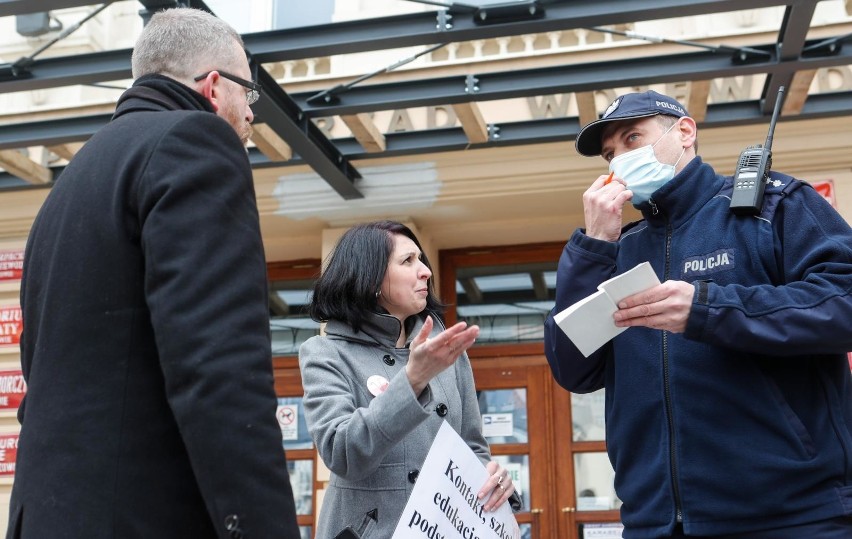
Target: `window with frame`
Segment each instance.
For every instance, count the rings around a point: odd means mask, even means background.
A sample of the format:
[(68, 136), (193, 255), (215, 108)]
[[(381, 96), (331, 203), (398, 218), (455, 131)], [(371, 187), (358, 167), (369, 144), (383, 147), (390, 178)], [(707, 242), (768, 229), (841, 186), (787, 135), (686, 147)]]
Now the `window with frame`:
[(562, 245), (550, 244), (532, 244), (521, 246), (447, 250), (441, 252), (441, 299), (448, 304), (447, 322), (465, 321), (480, 326), (480, 334), (476, 345), (516, 345), (543, 342), (543, 324), (555, 301), (556, 267)]
[(272, 356), (297, 356), (299, 347), (304, 341), (320, 333), (320, 323), (312, 320), (308, 314), (307, 308), (312, 295), (313, 284), (320, 272), (320, 262), (316, 260), (301, 260), (292, 262), (270, 263), (268, 268), (269, 280), (269, 300), (270, 328), (272, 340)]

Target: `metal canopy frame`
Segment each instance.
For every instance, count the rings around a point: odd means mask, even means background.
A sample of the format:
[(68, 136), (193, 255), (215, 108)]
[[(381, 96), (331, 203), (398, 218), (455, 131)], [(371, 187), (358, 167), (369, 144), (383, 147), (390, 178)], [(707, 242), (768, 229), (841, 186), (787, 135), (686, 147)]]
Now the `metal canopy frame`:
[[(318, 117), (414, 107), (547, 95), (555, 93), (581, 92), (659, 83), (710, 79), (743, 75), (768, 74), (770, 79), (788, 81), (796, 71), (852, 64), (852, 50), (842, 49), (836, 54), (828, 57), (799, 58), (783, 61), (777, 58), (772, 45), (757, 47), (772, 53), (772, 61), (749, 64), (732, 64), (729, 59), (712, 52), (700, 52), (541, 68), (474, 75), (477, 89), (473, 95), (466, 91), (465, 76), (455, 76), (352, 88), (327, 105), (312, 105), (308, 100), (314, 93), (294, 94), (293, 97), (308, 117)], [(774, 96), (769, 95), (770, 105), (774, 103)]]
[[(785, 5), (786, 11), (776, 42), (750, 48), (765, 52), (766, 57), (744, 54), (740, 58), (715, 51), (708, 51), (638, 57), (622, 60), (460, 76), (351, 87), (327, 103), (308, 102), (316, 92), (288, 95), (262, 67), (264, 63), (376, 50), (629, 23), (641, 21), (738, 10), (744, 8), (739, 0), (542, 0), (545, 17), (487, 25), (477, 24), (469, 14), (444, 10), (243, 35), (254, 64), (259, 67), (258, 80), (263, 87), (262, 99), (254, 106), (257, 117), (296, 152), (287, 162), (271, 160), (256, 149), (249, 154), (255, 168), (307, 163), (345, 199), (362, 197), (357, 187), (358, 173), (350, 161), (359, 159), (568, 140), (575, 138), (580, 126), (577, 117), (526, 121), (489, 125), (487, 139), (474, 144), (461, 127), (385, 134), (383, 150), (367, 152), (355, 138), (328, 140), (310, 119), (434, 105), (453, 105), (501, 99), (600, 90), (657, 83), (699, 81), (741, 75), (767, 74), (761, 100), (709, 105), (701, 126), (741, 125), (767, 122), (780, 86), (791, 87), (797, 74), (827, 67), (852, 64), (852, 51), (842, 49), (843, 36), (837, 36), (836, 46), (808, 52), (806, 38), (818, 0), (750, 0), (748, 9)], [(0, 65), (0, 92), (22, 91), (130, 78), (130, 49), (34, 60), (26, 77), (9, 76)], [(0, 150), (38, 145), (47, 146), (85, 140), (110, 119), (107, 114), (4, 126), (0, 126)], [(852, 115), (852, 92), (808, 96), (797, 115), (782, 120)], [(0, 16), (86, 5), (91, 2), (75, 0), (42, 0), (36, 10), (31, 1), (0, 0)], [(208, 9), (201, 0), (139, 0), (149, 12), (179, 4)], [(0, 190), (11, 183), (0, 177)]]
[(0, 0), (0, 17), (49, 11), (82, 6), (91, 4), (93, 2), (68, 0), (40, 0), (36, 2), (32, 0)]

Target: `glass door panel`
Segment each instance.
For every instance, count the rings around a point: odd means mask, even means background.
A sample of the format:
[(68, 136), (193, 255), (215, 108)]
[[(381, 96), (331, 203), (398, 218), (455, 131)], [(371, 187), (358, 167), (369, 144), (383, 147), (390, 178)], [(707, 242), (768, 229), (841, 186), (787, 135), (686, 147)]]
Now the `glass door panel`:
[(565, 433), (561, 440), (554, 445), (556, 485), (556, 504), (559, 512), (558, 527), (560, 537), (581, 539), (586, 536), (610, 537), (609, 533), (617, 533), (620, 528), (619, 510), (621, 503), (615, 493), (613, 483), (614, 473), (606, 452), (604, 417), (605, 394), (603, 390), (588, 394), (571, 394), (554, 383), (554, 431)]
[(555, 536), (555, 515), (548, 509), (550, 505), (551, 464), (548, 445), (548, 414), (529, 412), (543, 410), (547, 405), (547, 392), (541, 389), (549, 383), (549, 370), (542, 358), (474, 358), (472, 362), (483, 421), (483, 432), (489, 443), (493, 458), (507, 468), (522, 499), (522, 509), (516, 516), (524, 537), (531, 539), (548, 539)]
[(605, 393), (602, 389), (588, 394), (571, 394), (572, 426), (572, 437), (574, 442), (593, 441), (605, 441), (605, 423), (604, 419)]
[(621, 502), (616, 495), (613, 482), (614, 478), (614, 471), (605, 452), (574, 453), (575, 484), (574, 486), (577, 499), (577, 511), (606, 511), (620, 508)]
[(514, 388), (510, 389), (486, 390), (478, 390), (478, 395), (483, 424), (483, 433), (489, 444), (524, 443), (528, 442), (527, 417), (527, 401), (525, 388)]
[(282, 439), (283, 445), (287, 450), (302, 449), (309, 449), (313, 447), (313, 443), (306, 424), (305, 416), (302, 404), (303, 396), (293, 397), (279, 397), (276, 415), (280, 427), (282, 432)]
[(288, 470), (295, 500), (297, 514), (302, 515), (309, 515), (313, 514), (313, 468), (314, 464), (312, 459), (304, 459), (300, 460), (288, 459)]

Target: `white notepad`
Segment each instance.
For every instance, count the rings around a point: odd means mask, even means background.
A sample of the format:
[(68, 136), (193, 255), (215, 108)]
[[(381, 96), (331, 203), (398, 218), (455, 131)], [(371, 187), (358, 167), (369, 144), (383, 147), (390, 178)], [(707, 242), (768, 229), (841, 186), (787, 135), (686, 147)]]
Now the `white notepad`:
[(585, 357), (590, 355), (604, 344), (628, 328), (615, 326), (613, 315), (618, 309), (617, 304), (626, 297), (646, 290), (660, 283), (649, 262), (643, 262), (632, 269), (600, 284), (597, 292), (573, 304), (554, 316), (554, 320)]

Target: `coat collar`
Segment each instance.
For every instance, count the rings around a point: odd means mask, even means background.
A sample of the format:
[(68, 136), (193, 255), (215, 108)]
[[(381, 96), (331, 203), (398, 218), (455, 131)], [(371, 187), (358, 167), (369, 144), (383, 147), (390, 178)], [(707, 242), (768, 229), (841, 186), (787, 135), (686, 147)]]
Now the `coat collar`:
[(117, 103), (113, 119), (130, 112), (139, 111), (194, 110), (216, 113), (211, 104), (204, 96), (187, 86), (173, 79), (160, 75), (153, 74), (141, 77), (135, 81), (131, 87), (122, 94)]
[[(665, 226), (669, 224), (676, 227), (686, 221), (710, 200), (719, 193), (723, 186), (725, 178), (716, 174), (714, 170), (710, 165), (703, 163), (700, 157), (696, 156), (673, 179), (654, 193), (652, 197), (653, 205), (649, 201), (638, 206), (649, 226)], [(653, 213), (656, 205), (657, 214)]]
[[(326, 325), (325, 331), (327, 335), (341, 338), (347, 340), (361, 342), (367, 344), (377, 344), (386, 348), (396, 348), (396, 343), (402, 329), (402, 325), (398, 319), (388, 314), (380, 313), (371, 313), (362, 322), (360, 330), (356, 332), (347, 323), (336, 320), (329, 320)], [(406, 320), (406, 326), (411, 326), (406, 341), (406, 348), (423, 325), (425, 313), (421, 313)], [(437, 316), (433, 315), (437, 327), (439, 323)]]

